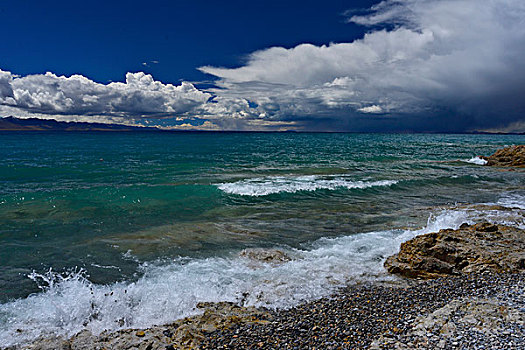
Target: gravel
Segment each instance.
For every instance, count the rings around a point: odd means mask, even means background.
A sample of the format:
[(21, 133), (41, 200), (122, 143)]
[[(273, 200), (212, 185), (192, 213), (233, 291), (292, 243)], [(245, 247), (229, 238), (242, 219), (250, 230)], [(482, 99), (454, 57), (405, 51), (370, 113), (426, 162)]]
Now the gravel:
[(346, 287), (330, 298), (325, 298), (285, 310), (270, 310), (271, 322), (264, 324), (239, 324), (229, 328), (207, 333), (201, 346), (205, 349), (423, 349), (525, 349), (525, 273), (485, 273), (443, 278), (425, 281), (405, 281), (404, 285), (365, 284)]

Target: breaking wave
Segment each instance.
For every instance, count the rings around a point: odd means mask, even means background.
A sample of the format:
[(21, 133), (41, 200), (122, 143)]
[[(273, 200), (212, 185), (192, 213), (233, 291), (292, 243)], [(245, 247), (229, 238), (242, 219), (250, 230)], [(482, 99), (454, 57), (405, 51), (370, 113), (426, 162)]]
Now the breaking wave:
[(332, 176), (322, 176), (311, 175), (307, 176), (297, 176), (293, 177), (279, 176), (273, 176), (269, 177), (248, 179), (230, 183), (222, 183), (216, 185), (219, 189), (229, 194), (233, 194), (245, 196), (262, 196), (284, 192), (289, 193), (293, 193), (301, 191), (315, 191), (321, 189), (330, 190), (334, 190), (343, 188), (348, 189), (362, 189), (381, 186), (390, 186), (395, 184), (399, 181), (393, 180), (367, 181), (355, 181), (344, 175)]

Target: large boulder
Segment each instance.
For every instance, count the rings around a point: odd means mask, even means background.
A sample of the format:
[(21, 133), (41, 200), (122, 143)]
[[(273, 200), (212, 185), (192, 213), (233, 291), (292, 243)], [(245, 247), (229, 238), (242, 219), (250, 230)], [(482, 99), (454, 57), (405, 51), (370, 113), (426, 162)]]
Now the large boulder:
[(385, 266), (388, 272), (412, 278), (422, 278), (426, 279), (472, 272), (480, 273), (484, 271), (505, 272), (523, 271), (525, 267), (525, 231), (518, 228), (486, 223), (480, 223), (475, 225), (464, 224), (457, 230), (448, 229), (419, 236), (402, 244), (399, 253), (388, 258), (385, 262)]
[(483, 158), (488, 161), (486, 165), (493, 166), (508, 166), (525, 167), (525, 145), (518, 145), (497, 150), (494, 154), (488, 157)]

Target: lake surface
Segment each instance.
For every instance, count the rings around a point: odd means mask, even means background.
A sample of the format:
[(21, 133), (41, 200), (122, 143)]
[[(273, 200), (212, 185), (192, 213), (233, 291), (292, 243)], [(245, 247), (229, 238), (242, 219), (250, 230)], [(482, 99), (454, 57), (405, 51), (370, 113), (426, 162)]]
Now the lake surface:
[[(505, 145), (525, 144), (525, 135), (437, 135), (285, 133), (86, 133), (21, 132), (0, 134), (0, 328), (0, 347), (31, 340), (43, 333), (72, 334), (86, 328), (96, 333), (108, 329), (149, 326), (196, 313), (195, 304), (200, 301), (234, 301), (249, 305), (285, 307), (326, 295), (339, 286), (364, 280), (392, 279), (381, 266), (385, 258), (398, 250), (400, 243), (422, 233), (482, 220), (523, 225), (522, 210), (525, 206), (525, 172), (480, 166), (476, 155), (489, 155)], [(279, 249), (291, 259), (284, 263), (266, 263), (249, 258), (246, 249)], [(515, 209), (481, 208), (479, 204), (494, 204)]]

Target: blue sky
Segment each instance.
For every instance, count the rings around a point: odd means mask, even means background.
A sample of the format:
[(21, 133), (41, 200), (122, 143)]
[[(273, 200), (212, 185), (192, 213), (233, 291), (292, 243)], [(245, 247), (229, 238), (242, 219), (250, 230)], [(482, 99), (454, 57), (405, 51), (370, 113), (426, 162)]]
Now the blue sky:
[(0, 4), (0, 31), (8, 34), (0, 44), (2, 69), (25, 75), (50, 71), (60, 75), (82, 74), (98, 82), (117, 81), (122, 80), (127, 72), (144, 71), (152, 74), (160, 81), (176, 83), (180, 80), (201, 81), (211, 78), (197, 70), (198, 66), (211, 65), (234, 67), (242, 63), (245, 55), (257, 50), (273, 46), (293, 47), (306, 42), (319, 45), (353, 40), (363, 36), (364, 27), (346, 23), (344, 13), (348, 8), (368, 9), (375, 1), (313, 1), (309, 0), (295, 1), (258, 0), (252, 1), (206, 1), (200, 0), (180, 1), (39, 1), (22, 0), (18, 1), (5, 1)]
[(4, 34), (0, 44), (0, 115), (162, 126), (181, 129), (240, 130), (404, 131), (525, 131), (525, 6), (521, 0), (491, 0), (484, 2), (470, 0), (304, 1), (89, 1), (20, 1), (4, 1), (0, 5), (0, 29)]

